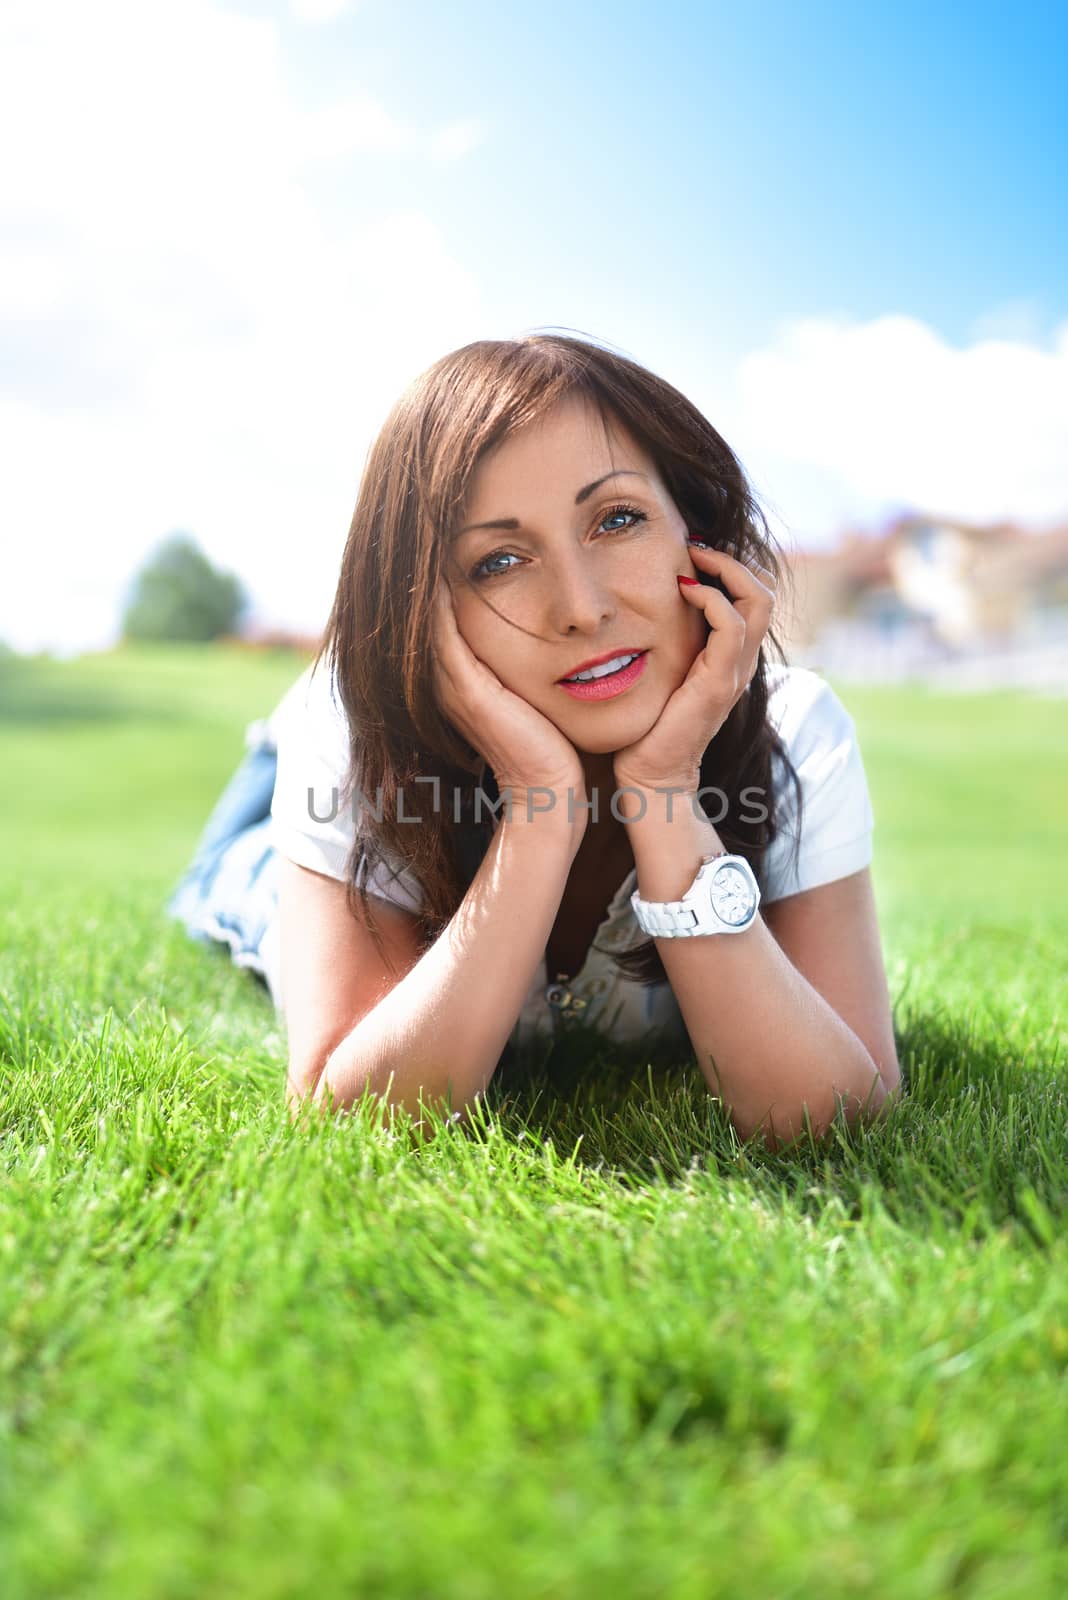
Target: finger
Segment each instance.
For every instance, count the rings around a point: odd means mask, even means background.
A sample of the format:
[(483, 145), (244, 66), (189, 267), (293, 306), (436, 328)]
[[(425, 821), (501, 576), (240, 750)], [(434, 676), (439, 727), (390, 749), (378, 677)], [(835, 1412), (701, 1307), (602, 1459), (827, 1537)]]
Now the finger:
[(455, 617), (451, 588), (445, 578), (441, 577), (438, 582), (435, 598), (435, 605), (437, 610), (442, 617), (454, 623)]
[(442, 634), (437, 642), (436, 659), (439, 667), (447, 676), (451, 684), (463, 686), (463, 692), (468, 695), (477, 695), (489, 688), (491, 692), (502, 687), (496, 676), (483, 660), (477, 656), (459, 629), (451, 593), (447, 593), (440, 599)]
[(693, 603), (704, 611), (711, 630), (705, 649), (715, 657), (717, 653), (712, 641), (716, 635), (728, 631), (733, 620), (735, 628), (741, 626), (739, 663), (745, 686), (748, 687), (756, 673), (760, 650), (770, 622), (770, 606), (762, 620), (759, 615), (745, 617), (746, 604), (740, 601), (733, 603), (718, 590), (706, 585), (680, 585), (680, 592), (693, 597)]
[(477, 657), (460, 629), (456, 611), (455, 596), (450, 586), (443, 583), (440, 599), (440, 612), (445, 632), (454, 648), (466, 659), (478, 661)]
[(746, 624), (741, 605), (733, 604), (729, 597), (710, 585), (686, 583), (679, 585), (679, 592), (685, 596), (696, 606), (703, 610), (710, 625), (717, 632), (740, 628), (744, 635)]
[(432, 633), (435, 644), (443, 643), (448, 634), (450, 618), (447, 596), (447, 590), (444, 584), (440, 584), (433, 597), (431, 624)]
[(457, 625), (451, 594), (446, 584), (443, 582), (435, 595), (432, 622), (432, 643), (435, 667), (439, 673), (443, 673), (451, 683), (457, 681), (464, 664), (464, 642)]
[(750, 566), (700, 540), (689, 539), (687, 547), (698, 570), (716, 572), (739, 604), (775, 602), (774, 577), (768, 570), (755, 564)]
[(698, 541), (688, 541), (688, 549), (698, 569), (715, 573), (731, 592), (733, 597), (740, 600), (750, 597), (759, 598), (763, 595), (773, 602), (775, 595), (775, 577), (769, 570), (756, 563), (745, 563), (723, 551)]
[(747, 572), (760, 572), (773, 578), (771, 571), (760, 564), (755, 557), (745, 560), (732, 556), (726, 551), (716, 546), (711, 541), (689, 534), (686, 541), (688, 549), (695, 550), (721, 557), (727, 562), (737, 566)]

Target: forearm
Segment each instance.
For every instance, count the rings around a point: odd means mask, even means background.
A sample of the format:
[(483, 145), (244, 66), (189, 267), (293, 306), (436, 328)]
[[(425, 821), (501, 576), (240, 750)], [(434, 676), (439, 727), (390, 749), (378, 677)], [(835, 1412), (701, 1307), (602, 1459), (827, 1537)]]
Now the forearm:
[(421, 1089), (425, 1103), (451, 1098), (452, 1110), (461, 1110), (488, 1085), (517, 1020), (556, 919), (576, 846), (570, 835), (548, 813), (526, 818), (517, 804), (512, 821), (503, 816), (463, 901), (430, 949), (338, 1045), (328, 1059), (314, 1097), (317, 1102), (332, 1094), (334, 1106), (348, 1107), (367, 1088), (417, 1116)]
[[(846, 1097), (846, 1117), (852, 1122), (866, 1103), (869, 1116), (880, 1108), (889, 1093), (866, 1046), (786, 957), (759, 912), (744, 933), (655, 941), (700, 1067), (713, 1093), (722, 1100), (743, 1140), (761, 1128), (772, 1148), (804, 1132), (804, 1106), (815, 1134), (823, 1133), (837, 1109), (836, 1091)], [(638, 893), (649, 901), (675, 901), (688, 890), (704, 856), (725, 848), (715, 828), (705, 817), (695, 815), (690, 795), (674, 795), (669, 821), (667, 796), (646, 794), (645, 815), (640, 818), (637, 798), (627, 798), (628, 830), (636, 863)]]

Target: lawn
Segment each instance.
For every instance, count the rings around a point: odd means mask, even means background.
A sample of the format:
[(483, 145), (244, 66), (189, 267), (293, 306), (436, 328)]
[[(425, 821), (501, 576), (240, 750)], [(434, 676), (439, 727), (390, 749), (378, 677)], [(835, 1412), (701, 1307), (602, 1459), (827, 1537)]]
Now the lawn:
[(1064, 1232), (1068, 1141), (1063, 986), (1068, 948), (1068, 746), (1063, 702), (1011, 693), (971, 697), (835, 685), (857, 721), (876, 817), (874, 873), (906, 1093), (885, 1123), (776, 1153), (734, 1138), (694, 1067), (601, 1046), (581, 1029), (492, 1083), (482, 1121), (418, 1147), (368, 1114), (290, 1124), (283, 1100), (284, 1036), (260, 987), (162, 919), (161, 905), (240, 750), (244, 722), (265, 713), (300, 669), (299, 658), (221, 648), (124, 651), (60, 664), (0, 659), (0, 1137), (0, 1551), (4, 1597), (200, 1600), (302, 1596), (561, 1597), (970, 1597), (1039, 1600), (1068, 1593), (1068, 1286)]

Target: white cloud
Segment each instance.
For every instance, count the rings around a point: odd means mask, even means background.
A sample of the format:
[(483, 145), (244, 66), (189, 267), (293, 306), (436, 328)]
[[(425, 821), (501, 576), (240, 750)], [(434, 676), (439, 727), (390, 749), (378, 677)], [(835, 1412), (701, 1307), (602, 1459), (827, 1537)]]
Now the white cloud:
[[(360, 180), (380, 156), (427, 169), (465, 157), (486, 135), (477, 118), (426, 128), (354, 87), (343, 102), (305, 105), (287, 78), (278, 23), (225, 11), (205, 0), (9, 0), (0, 10), (0, 141), (18, 157), (0, 165), (0, 429), (6, 465), (0, 484), (5, 560), (0, 576), (0, 637), (22, 646), (100, 644), (113, 637), (123, 585), (152, 544), (181, 527), (252, 585), (263, 618), (310, 629), (324, 621), (367, 448), (397, 394), (431, 359), (487, 332), (482, 289), (432, 221), (413, 206), (371, 211)], [(726, 391), (708, 409), (790, 527), (811, 541), (845, 519), (908, 503), (946, 514), (1049, 520), (1068, 511), (1068, 324), (1049, 345), (1028, 336), (1029, 303), (1010, 301), (976, 325), (970, 347), (954, 350), (921, 323), (897, 316), (858, 325), (832, 319), (803, 319), (739, 364), (737, 397)], [(333, 0), (305, 0), (294, 8), (308, 22), (342, 14)], [(682, 359), (675, 380), (697, 399), (710, 383), (707, 365), (687, 384)], [(330, 199), (329, 165), (345, 161), (344, 199)]]
[(314, 24), (330, 23), (352, 13), (356, 8), (359, 0), (292, 0), (291, 13), (297, 21)]
[(427, 132), (392, 115), (380, 102), (369, 96), (350, 97), (345, 103), (308, 110), (302, 117), (291, 153), (295, 162), (318, 163), (361, 155), (378, 154), (424, 156), (437, 164), (463, 158), (485, 140), (487, 129), (475, 118), (460, 119)]
[(1009, 338), (982, 338), (962, 349), (953, 348), (919, 320), (891, 314), (863, 324), (828, 318), (803, 319), (784, 328), (773, 344), (746, 357), (739, 366), (740, 424), (749, 460), (759, 463), (763, 482), (775, 483), (778, 505), (794, 528), (817, 519), (861, 517), (904, 506), (977, 520), (1011, 518), (1038, 526), (1068, 514), (1068, 322), (1058, 327), (1048, 347)]
[(103, 0), (97, 5), (17, 4), (0, 14), (0, 139), (21, 156), (0, 169), (0, 225), (7, 240), (0, 270), (0, 429), (6, 460), (0, 503), (9, 554), (0, 584), (0, 637), (22, 646), (101, 644), (113, 637), (123, 585), (148, 548), (177, 527), (193, 532), (214, 559), (241, 571), (266, 618), (312, 629), (324, 621), (367, 447), (396, 395), (431, 359), (482, 333), (480, 289), (431, 220), (413, 208), (374, 213), (361, 205), (357, 166), (343, 208), (329, 210), (307, 185), (308, 165), (325, 155), (399, 151), (431, 167), (450, 128), (418, 133), (368, 99), (307, 113), (286, 81), (276, 24), (221, 11), (205, 0)]
[(433, 160), (442, 164), (463, 158), (487, 138), (487, 128), (478, 118), (462, 118), (441, 128), (430, 135), (427, 145)]
[(358, 154), (409, 154), (418, 149), (422, 141), (417, 130), (391, 114), (381, 103), (369, 96), (351, 98), (343, 104), (311, 108), (302, 120), (299, 145), (293, 153), (303, 161), (321, 162)]

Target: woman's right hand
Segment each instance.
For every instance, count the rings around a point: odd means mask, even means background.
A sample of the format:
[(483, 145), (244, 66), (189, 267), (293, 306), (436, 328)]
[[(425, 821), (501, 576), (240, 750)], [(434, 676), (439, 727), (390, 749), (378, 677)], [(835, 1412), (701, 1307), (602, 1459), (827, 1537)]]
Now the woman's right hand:
[[(503, 685), (492, 669), (476, 657), (459, 632), (449, 586), (442, 577), (434, 601), (432, 629), (435, 686), (442, 709), (453, 726), (489, 764), (501, 795), (510, 788), (513, 808), (523, 814), (528, 791), (551, 790), (555, 798), (552, 811), (564, 826), (568, 817), (568, 794), (573, 795), (571, 830), (576, 849), (588, 820), (584, 774), (577, 749), (540, 711)], [(544, 809), (548, 802), (546, 794), (533, 794), (530, 808)]]

